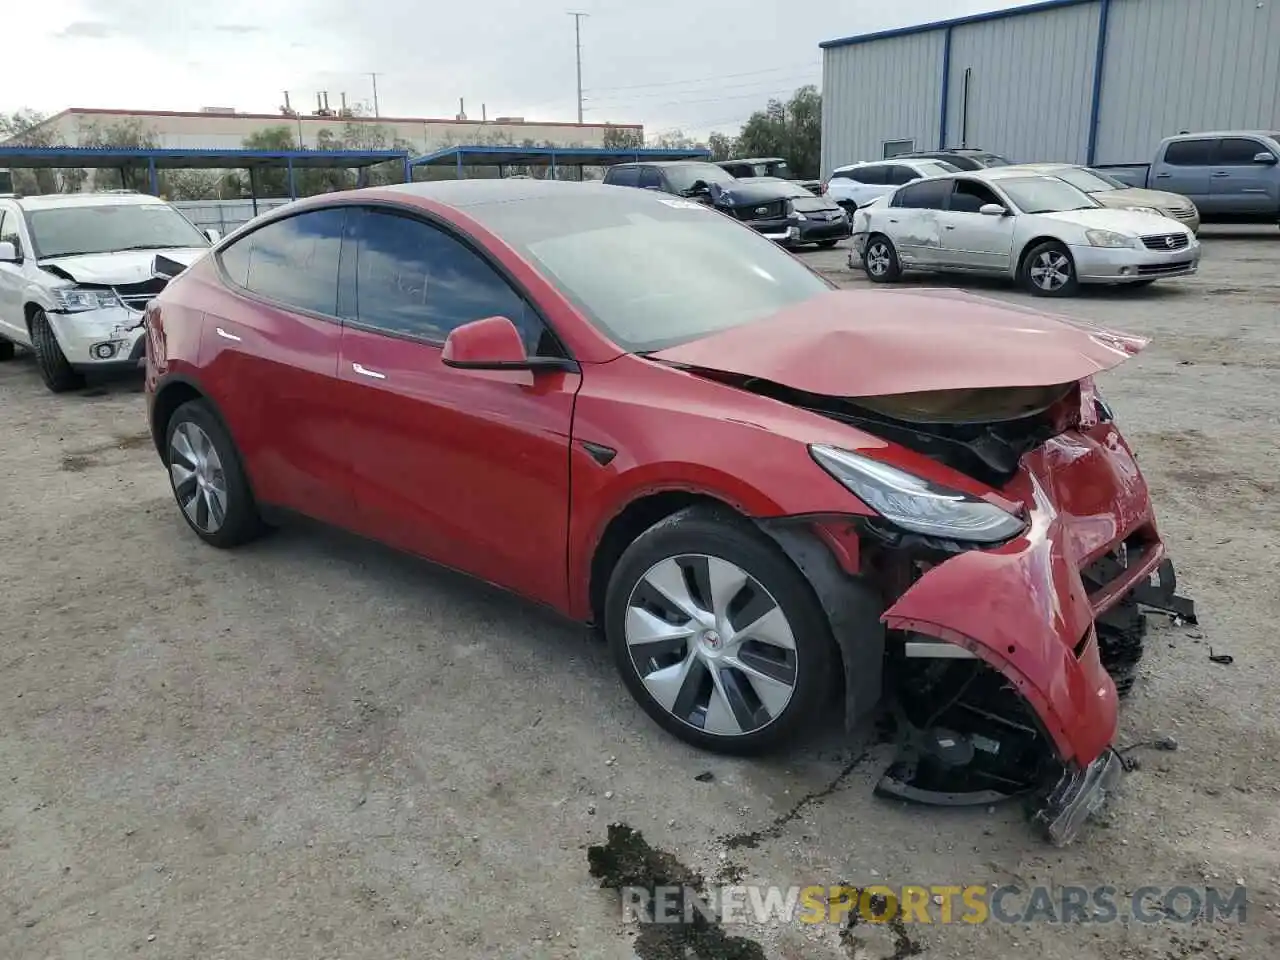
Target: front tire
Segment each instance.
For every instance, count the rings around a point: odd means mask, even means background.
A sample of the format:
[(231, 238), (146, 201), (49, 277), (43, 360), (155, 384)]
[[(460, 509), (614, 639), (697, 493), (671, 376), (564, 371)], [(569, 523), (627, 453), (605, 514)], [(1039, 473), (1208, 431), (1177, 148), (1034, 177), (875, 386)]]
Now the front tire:
[(1023, 286), (1034, 296), (1045, 297), (1071, 296), (1076, 293), (1079, 285), (1074, 262), (1067, 248), (1059, 242), (1049, 241), (1038, 245), (1026, 254), (1022, 271)]
[(863, 266), (867, 275), (872, 282), (883, 283), (894, 282), (901, 277), (902, 269), (894, 244), (886, 237), (876, 233), (868, 239), (862, 258)]
[(51, 392), (60, 393), (79, 388), (84, 384), (84, 377), (71, 367), (54, 333), (45, 311), (37, 309), (31, 319), (30, 329), (32, 346), (38, 370), (45, 385)]
[(264, 527), (233, 441), (218, 417), (203, 400), (192, 400), (177, 407), (166, 428), (165, 458), (175, 499), (189, 527), (206, 543), (219, 548), (230, 548), (252, 540), (263, 532)]
[(828, 621), (808, 582), (780, 548), (752, 526), (728, 511), (696, 506), (684, 510), (652, 526), (626, 549), (610, 577), (604, 612), (605, 633), (625, 686), (645, 711), (669, 733), (697, 747), (728, 754), (752, 754), (778, 747), (810, 727), (816, 712), (828, 703), (838, 660)]

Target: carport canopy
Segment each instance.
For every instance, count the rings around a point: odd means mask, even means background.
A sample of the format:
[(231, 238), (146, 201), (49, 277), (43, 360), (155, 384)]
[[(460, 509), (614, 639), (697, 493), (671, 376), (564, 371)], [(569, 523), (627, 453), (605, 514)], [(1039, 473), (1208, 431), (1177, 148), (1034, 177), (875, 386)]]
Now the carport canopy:
[(0, 168), (24, 169), (77, 168), (89, 169), (147, 167), (151, 194), (158, 194), (158, 169), (245, 169), (249, 171), (251, 192), (256, 213), (257, 199), (257, 172), (264, 168), (281, 167), (287, 169), (291, 197), (295, 196), (293, 171), (300, 168), (362, 169), (388, 162), (400, 163), (408, 180), (410, 155), (401, 151), (308, 150), (268, 151), (235, 149), (101, 148), (69, 147), (0, 147)]
[(554, 173), (561, 166), (606, 166), (630, 162), (688, 160), (710, 160), (711, 154), (707, 148), (603, 148), (581, 147), (524, 147), (501, 145), (456, 145), (443, 148), (408, 161), (410, 166), (454, 167), (459, 178), (463, 178), (465, 166), (496, 166), (501, 170), (509, 166), (547, 167)]

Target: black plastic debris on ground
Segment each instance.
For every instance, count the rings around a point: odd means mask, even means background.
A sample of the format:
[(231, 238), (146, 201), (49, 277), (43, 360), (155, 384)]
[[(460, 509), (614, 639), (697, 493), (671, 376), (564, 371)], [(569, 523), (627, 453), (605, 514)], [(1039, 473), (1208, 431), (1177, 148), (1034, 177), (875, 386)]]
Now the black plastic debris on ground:
[[(756, 941), (728, 935), (721, 925), (695, 906), (685, 907), (686, 892), (699, 895), (705, 888), (704, 879), (667, 852), (652, 847), (639, 832), (625, 824), (615, 823), (608, 826), (606, 844), (589, 846), (587, 854), (590, 873), (604, 887), (621, 891), (627, 888), (639, 888), (649, 892), (648, 902), (638, 905), (638, 914), (651, 920), (641, 923), (634, 947), (637, 956), (643, 960), (766, 960), (763, 948)], [(665, 909), (668, 915), (679, 919), (675, 922), (651, 923), (654, 914), (654, 892), (660, 888), (677, 888), (682, 891), (678, 903), (667, 902)]]

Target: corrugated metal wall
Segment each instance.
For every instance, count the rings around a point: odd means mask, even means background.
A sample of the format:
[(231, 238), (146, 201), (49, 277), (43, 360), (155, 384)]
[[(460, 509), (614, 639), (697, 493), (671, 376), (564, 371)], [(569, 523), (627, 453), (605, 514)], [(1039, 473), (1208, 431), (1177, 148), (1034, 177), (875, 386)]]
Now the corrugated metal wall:
[(1187, 130), (1280, 129), (1280, 0), (1111, 0), (1096, 160), (1098, 164), (1149, 163), (1161, 138)]
[(918, 150), (936, 146), (939, 133), (943, 32), (937, 31), (825, 50), (823, 77), (822, 168), (824, 176), (838, 165), (882, 158), (884, 140), (913, 139)]
[(1086, 161), (1100, 5), (1095, 3), (953, 27), (948, 100), (947, 146), (961, 146), (965, 69), (971, 67), (967, 145), (991, 150), (1016, 160)]

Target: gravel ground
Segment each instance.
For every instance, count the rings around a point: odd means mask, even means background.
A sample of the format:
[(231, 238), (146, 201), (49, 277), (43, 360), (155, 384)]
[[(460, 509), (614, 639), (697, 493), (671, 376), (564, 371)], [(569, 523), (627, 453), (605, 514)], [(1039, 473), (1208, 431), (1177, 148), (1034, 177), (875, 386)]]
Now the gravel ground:
[[(206, 549), (183, 527), (146, 434), (138, 384), (125, 381), (58, 398), (45, 392), (28, 357), (0, 367), (0, 561), (4, 585), (0, 651), (0, 958), (244, 958), (634, 957), (637, 946), (613, 896), (588, 875), (586, 848), (622, 820), (696, 870), (771, 884), (1110, 884), (1123, 894), (1145, 885), (1247, 887), (1246, 923), (1142, 924), (859, 926), (843, 938), (833, 926), (734, 927), (775, 958), (880, 957), (1154, 960), (1265, 958), (1280, 953), (1280, 721), (1275, 650), (1280, 374), (1280, 235), (1210, 228), (1201, 275), (1136, 292), (1086, 292), (1062, 311), (1153, 337), (1153, 346), (1102, 382), (1145, 468), (1184, 589), (1200, 604), (1201, 627), (1156, 626), (1140, 682), (1123, 715), (1122, 743), (1176, 736), (1177, 752), (1147, 752), (1106, 817), (1071, 848), (1056, 851), (1033, 839), (1017, 807), (958, 811), (900, 808), (870, 795), (888, 754), (830, 733), (786, 760), (736, 761), (700, 754), (664, 736), (627, 698), (601, 646), (585, 632), (484, 587), (334, 531), (299, 525), (233, 554)], [(861, 284), (839, 249), (805, 256), (843, 282)], [(1022, 302), (1024, 296), (999, 284), (966, 283), (967, 288)], [(1210, 663), (1209, 649), (1235, 656), (1232, 666)]]

